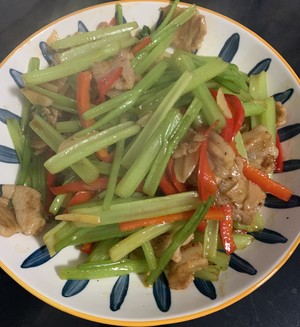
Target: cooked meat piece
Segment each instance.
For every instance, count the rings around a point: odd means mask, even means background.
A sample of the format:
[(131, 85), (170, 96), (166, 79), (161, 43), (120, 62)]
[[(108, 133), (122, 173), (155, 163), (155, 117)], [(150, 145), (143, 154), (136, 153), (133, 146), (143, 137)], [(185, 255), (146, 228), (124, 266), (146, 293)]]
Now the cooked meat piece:
[(287, 110), (285, 106), (280, 102), (276, 102), (276, 122), (277, 128), (278, 128), (285, 124), (287, 119)]
[(42, 211), (41, 194), (37, 191), (29, 187), (24, 186), (12, 185), (3, 185), (2, 189), (3, 191), (3, 196), (5, 197), (9, 196), (11, 199), (15, 214), (17, 222), (23, 234), (28, 235), (37, 235), (44, 229), (46, 222), (42, 215)]
[(9, 237), (15, 234), (20, 232), (21, 230), (16, 220), (15, 214), (14, 214), (13, 210), (8, 209), (6, 206), (0, 205), (0, 235), (5, 237)]
[(170, 266), (169, 264), (168, 280), (170, 288), (178, 290), (187, 288), (192, 281), (193, 281), (195, 272), (207, 266), (208, 262), (202, 255), (202, 245), (199, 243), (189, 243), (189, 244), (181, 248), (181, 252), (182, 258), (178, 263), (171, 261)]
[(130, 61), (133, 56), (129, 51), (125, 49), (126, 50), (122, 50), (118, 56), (112, 59), (106, 61), (100, 62), (95, 63), (92, 70), (95, 80), (98, 81), (114, 69), (119, 68), (117, 67), (122, 67), (123, 69), (121, 76), (113, 85), (112, 89), (121, 90), (121, 91), (125, 90), (132, 89), (137, 78), (132, 68)]
[[(189, 52), (193, 52), (197, 51), (200, 47), (205, 35), (206, 35), (207, 31), (206, 21), (204, 16), (197, 12), (193, 17), (180, 27), (176, 33), (173, 41), (173, 45), (175, 48), (184, 50)], [(173, 18), (177, 17), (180, 14), (186, 9), (177, 7), (173, 15)], [(164, 17), (169, 11), (171, 7), (170, 5), (161, 9)]]
[(191, 242), (194, 238), (194, 234), (191, 234), (183, 243), (180, 248), (179, 246), (174, 253), (172, 257), (172, 261), (176, 262), (177, 263), (181, 261), (182, 259), (182, 250), (181, 252), (182, 247), (183, 247)]
[(274, 163), (276, 158), (278, 154), (278, 150), (273, 142), (272, 137), (268, 130), (264, 126), (260, 125), (249, 131), (242, 134), (243, 140), (247, 151), (249, 162), (251, 165), (257, 168), (266, 173), (272, 173), (274, 170)]

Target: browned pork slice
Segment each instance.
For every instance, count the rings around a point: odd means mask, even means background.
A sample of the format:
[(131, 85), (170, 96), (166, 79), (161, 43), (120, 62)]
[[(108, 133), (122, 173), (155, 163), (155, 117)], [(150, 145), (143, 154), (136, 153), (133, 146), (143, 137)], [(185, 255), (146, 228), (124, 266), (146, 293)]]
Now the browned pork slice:
[(17, 223), (19, 226), (22, 233), (26, 235), (37, 235), (44, 229), (46, 222), (42, 215), (42, 211), (41, 194), (37, 191), (29, 187), (24, 186), (12, 185), (3, 185), (2, 189), (4, 198), (11, 199)]
[[(193, 52), (197, 51), (200, 47), (205, 35), (206, 35), (207, 31), (206, 21), (204, 16), (197, 12), (193, 17), (180, 27), (176, 33), (173, 41), (173, 45), (175, 48), (184, 50), (189, 52)], [(173, 18), (177, 17), (180, 14), (186, 9), (177, 7), (174, 14), (173, 13)], [(161, 9), (164, 17), (169, 11), (171, 7), (170, 5)]]
[(98, 81), (114, 69), (119, 68), (117, 67), (122, 67), (122, 72), (121, 77), (114, 84), (112, 88), (116, 90), (122, 91), (132, 89), (134, 85), (137, 78), (132, 68), (130, 61), (133, 57), (132, 53), (128, 49), (123, 49), (118, 56), (112, 59), (100, 62), (95, 63), (92, 70), (95, 80)]
[(287, 110), (286, 108), (281, 102), (277, 101), (276, 104), (276, 124), (277, 128), (278, 128), (285, 124), (287, 119)]
[(8, 237), (20, 232), (21, 230), (16, 220), (16, 218), (13, 210), (11, 210), (5, 206), (1, 204), (0, 205), (0, 235), (6, 237)]
[(242, 134), (243, 139), (246, 149), (248, 157), (249, 163), (253, 166), (257, 168), (266, 173), (272, 173), (274, 170), (274, 166), (275, 160), (278, 154), (278, 151), (272, 139), (272, 136), (268, 130), (263, 125), (259, 125), (253, 129)]
[(201, 243), (195, 243), (191, 242), (181, 248), (181, 260), (178, 262), (171, 261), (169, 268), (168, 277), (168, 281), (170, 288), (178, 290), (187, 288), (192, 281), (194, 280), (194, 276), (195, 272), (207, 266), (208, 262), (207, 259), (203, 258), (203, 252)]

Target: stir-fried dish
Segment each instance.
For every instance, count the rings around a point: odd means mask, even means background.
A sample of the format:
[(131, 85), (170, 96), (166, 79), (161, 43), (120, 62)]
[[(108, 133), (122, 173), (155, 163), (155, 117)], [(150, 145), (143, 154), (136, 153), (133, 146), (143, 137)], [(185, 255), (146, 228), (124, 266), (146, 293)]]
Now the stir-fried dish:
[(205, 17), (193, 6), (179, 9), (177, 0), (161, 10), (161, 20), (155, 27), (140, 26), (135, 22), (124, 22), (121, 5), (116, 4), (116, 16), (110, 22), (101, 22), (95, 31), (79, 32), (63, 38), (53, 31), (46, 44), (49, 66), (40, 70), (38, 58), (31, 58), (27, 71), (22, 74), (24, 86), (21, 90), (26, 101), (20, 122), (12, 117), (6, 121), (21, 164), (15, 185), (3, 185), (0, 207), (0, 234), (6, 237), (21, 232), (28, 236), (42, 233), (46, 225), (54, 225), (42, 236), (51, 256), (69, 246), (74, 246), (86, 253), (86, 262), (74, 267), (64, 266), (58, 274), (62, 279), (95, 279), (134, 273), (144, 274), (147, 285), (153, 285), (160, 274), (165, 272), (171, 289), (184, 289), (196, 277), (217, 281), (220, 271), (227, 270), (230, 254), (251, 244), (253, 237), (246, 232), (261, 230), (264, 224), (260, 209), (268, 192), (287, 202), (292, 192), (272, 179), (273, 172), (282, 170), (282, 154), (277, 135), (277, 128), (286, 122), (286, 109), (267, 94), (267, 72), (248, 76), (235, 65), (216, 57), (204, 57), (196, 54), (207, 32)]

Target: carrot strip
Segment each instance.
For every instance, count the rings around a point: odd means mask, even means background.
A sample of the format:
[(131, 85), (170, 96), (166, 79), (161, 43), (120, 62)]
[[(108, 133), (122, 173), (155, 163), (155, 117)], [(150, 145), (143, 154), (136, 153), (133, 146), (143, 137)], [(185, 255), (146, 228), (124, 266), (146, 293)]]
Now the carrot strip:
[(82, 244), (81, 248), (81, 252), (88, 254), (90, 254), (92, 251), (93, 243), (89, 242)]
[(134, 56), (148, 45), (151, 43), (151, 37), (149, 36), (144, 37), (139, 43), (138, 43), (133, 47), (131, 51)]
[(245, 162), (244, 161), (243, 173), (247, 179), (258, 185), (263, 191), (269, 193), (282, 200), (287, 201), (289, 200), (293, 193), (291, 190), (270, 178), (265, 174), (258, 169), (253, 167)]
[(278, 132), (276, 132), (276, 146), (278, 150), (278, 155), (275, 161), (275, 171), (276, 173), (280, 173), (284, 171), (283, 170), (284, 159), (282, 146), (279, 137)]
[(97, 180), (89, 184), (86, 183), (81, 180), (65, 184), (60, 186), (52, 187), (50, 189), (52, 193), (56, 195), (68, 193), (75, 193), (81, 191), (87, 191), (85, 190), (91, 191), (95, 191), (102, 190), (106, 189), (108, 181), (108, 177), (99, 177)]
[(87, 191), (79, 191), (75, 193), (75, 194), (68, 203), (68, 206), (77, 205), (75, 204), (85, 203), (89, 201), (89, 200), (93, 198), (95, 192), (93, 191), (85, 190)]
[(178, 193), (178, 192), (171, 182), (169, 180), (166, 173), (164, 173), (160, 181), (159, 186), (163, 192), (164, 194), (169, 195)]

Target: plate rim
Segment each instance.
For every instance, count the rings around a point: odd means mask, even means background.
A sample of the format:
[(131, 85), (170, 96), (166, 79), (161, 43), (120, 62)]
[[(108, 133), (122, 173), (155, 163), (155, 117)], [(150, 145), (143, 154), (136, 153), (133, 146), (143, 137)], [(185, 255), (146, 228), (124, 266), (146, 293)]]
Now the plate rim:
[[(141, 321), (121, 320), (96, 316), (75, 310), (47, 297), (29, 285), (20, 278), (0, 260), (0, 267), (15, 281), (23, 288), (36, 297), (46, 303), (57, 309), (77, 317), (99, 323), (109, 324), (119, 326), (156, 326), (166, 324), (178, 323), (195, 319), (211, 314), (227, 307), (237, 302), (253, 292), (266, 282), (282, 267), (296, 250), (300, 243), (300, 234), (288, 249), (286, 253), (273, 269), (250, 287), (237, 295), (218, 305), (200, 312), (184, 315), (178, 317), (146, 321)], [(56, 19), (42, 27), (30, 35), (12, 50), (0, 63), (0, 69), (4, 66), (7, 61), (20, 49), (32, 39), (46, 30), (55, 24), (86, 11), (106, 6), (112, 6), (118, 3), (129, 3), (142, 2), (137, 0), (128, 0), (116, 1), (117, 0), (86, 7), (72, 12)], [(233, 19), (225, 15), (204, 7), (197, 5), (195, 6), (202, 12), (206, 12), (219, 17), (225, 20), (247, 32), (259, 41), (278, 57), (278, 58), (290, 72), (300, 86), (300, 79), (294, 70), (280, 53), (264, 39), (256, 33), (244, 25)], [(143, 2), (167, 4), (171, 1), (165, 0), (147, 0)], [(190, 6), (191, 4), (180, 2), (179, 5)]]

